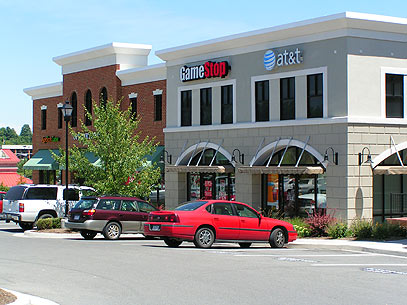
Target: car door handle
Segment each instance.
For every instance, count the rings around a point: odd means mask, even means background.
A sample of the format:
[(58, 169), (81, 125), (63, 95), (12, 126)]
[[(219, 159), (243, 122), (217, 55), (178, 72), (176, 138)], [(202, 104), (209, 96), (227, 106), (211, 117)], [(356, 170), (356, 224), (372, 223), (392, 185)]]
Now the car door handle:
[(214, 220), (218, 220), (216, 221), (221, 220), (217, 217), (215, 217)]

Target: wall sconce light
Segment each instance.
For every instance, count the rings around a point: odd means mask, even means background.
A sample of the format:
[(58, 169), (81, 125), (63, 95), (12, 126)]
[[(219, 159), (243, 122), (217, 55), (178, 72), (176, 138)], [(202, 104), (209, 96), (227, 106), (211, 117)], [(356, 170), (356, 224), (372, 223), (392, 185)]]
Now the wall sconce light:
[[(365, 147), (363, 148), (361, 153), (358, 153), (359, 166), (360, 166), (364, 163), (371, 163), (369, 164), (373, 163), (372, 160), (370, 150), (368, 147)], [(364, 155), (365, 148), (368, 152), (367, 156), (367, 160), (364, 162), (363, 163), (363, 158), (365, 154)]]
[(239, 155), (238, 156), (239, 162), (242, 164), (244, 164), (244, 154), (241, 153), (239, 149), (234, 149), (232, 153), (232, 161), (236, 161), (235, 152), (236, 151), (237, 151)]
[(338, 152), (335, 152), (333, 148), (331, 147), (329, 147), (325, 150), (324, 161), (329, 161), (328, 154), (328, 150), (331, 150), (332, 152), (333, 163), (336, 165), (338, 165)]
[(165, 156), (166, 153), (166, 157), (167, 163), (171, 164), (172, 162), (172, 155), (169, 154), (168, 151), (164, 150), (160, 158), (160, 161), (164, 162)]

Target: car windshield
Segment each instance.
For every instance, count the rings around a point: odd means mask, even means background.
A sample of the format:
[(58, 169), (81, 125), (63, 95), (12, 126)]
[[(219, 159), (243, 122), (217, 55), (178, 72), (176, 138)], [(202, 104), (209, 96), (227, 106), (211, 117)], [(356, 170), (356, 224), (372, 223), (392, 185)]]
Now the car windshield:
[(74, 207), (74, 209), (83, 209), (81, 210), (87, 209), (91, 209), (96, 202), (98, 200), (95, 198), (85, 198), (87, 199), (82, 199), (78, 202), (77, 203)]
[(182, 211), (192, 211), (197, 209), (203, 205), (207, 203), (207, 201), (195, 201), (193, 202), (189, 202), (182, 205), (176, 208), (175, 210)]

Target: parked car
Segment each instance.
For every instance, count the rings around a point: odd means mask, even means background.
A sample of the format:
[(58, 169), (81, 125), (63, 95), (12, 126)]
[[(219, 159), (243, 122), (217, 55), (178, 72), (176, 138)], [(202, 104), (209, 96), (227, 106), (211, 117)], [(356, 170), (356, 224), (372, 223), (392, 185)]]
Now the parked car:
[(214, 242), (226, 241), (229, 242), (237, 242), (240, 246), (245, 248), (250, 246), (253, 242), (269, 242), (272, 247), (282, 248), (287, 242), (294, 241), (297, 237), (297, 233), (292, 224), (279, 220), (265, 217), (248, 205), (239, 202), (218, 200), (209, 200), (205, 201), (197, 201), (189, 202), (176, 208), (174, 211), (159, 211), (150, 213), (147, 221), (144, 225), (144, 236), (150, 236), (161, 237), (168, 246), (173, 247), (177, 247), (184, 241), (193, 241), (196, 247), (205, 248), (210, 248)]
[[(61, 185), (46, 185), (42, 184), (34, 185), (18, 185), (10, 188), (6, 194), (3, 201), (3, 215), (7, 221), (12, 221), (20, 225), (23, 230), (28, 230), (33, 228), (38, 219), (62, 217), (65, 213), (66, 197), (66, 187)], [(68, 188), (68, 205), (73, 206), (85, 193), (94, 192), (94, 189), (86, 186), (78, 186), (70, 185)]]
[(7, 192), (1, 191), (0, 192), (0, 220), (4, 218), (5, 217), (1, 214), (3, 211), (3, 199), (6, 193)]
[(132, 197), (110, 196), (103, 196), (101, 197), (83, 197), (70, 211), (68, 219), (65, 223), (65, 227), (79, 232), (84, 238), (89, 240), (94, 238), (98, 233), (102, 233), (106, 239), (118, 239), (122, 233), (143, 233), (143, 224), (148, 218), (148, 213), (159, 210), (142, 199)]

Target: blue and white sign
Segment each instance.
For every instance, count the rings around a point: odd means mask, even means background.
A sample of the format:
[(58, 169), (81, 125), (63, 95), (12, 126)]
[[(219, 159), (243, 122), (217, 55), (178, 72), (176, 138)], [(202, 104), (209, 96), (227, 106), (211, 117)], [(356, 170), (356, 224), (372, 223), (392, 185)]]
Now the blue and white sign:
[(275, 55), (273, 51), (272, 50), (268, 50), (264, 55), (264, 66), (266, 70), (270, 71), (274, 68), (275, 64)]
[(279, 67), (299, 64), (302, 63), (302, 53), (297, 47), (294, 51), (290, 51), (284, 50), (283, 52), (275, 54), (275, 52), (271, 50), (269, 50), (265, 52), (263, 60), (265, 69), (269, 71), (273, 70), (275, 66)]

